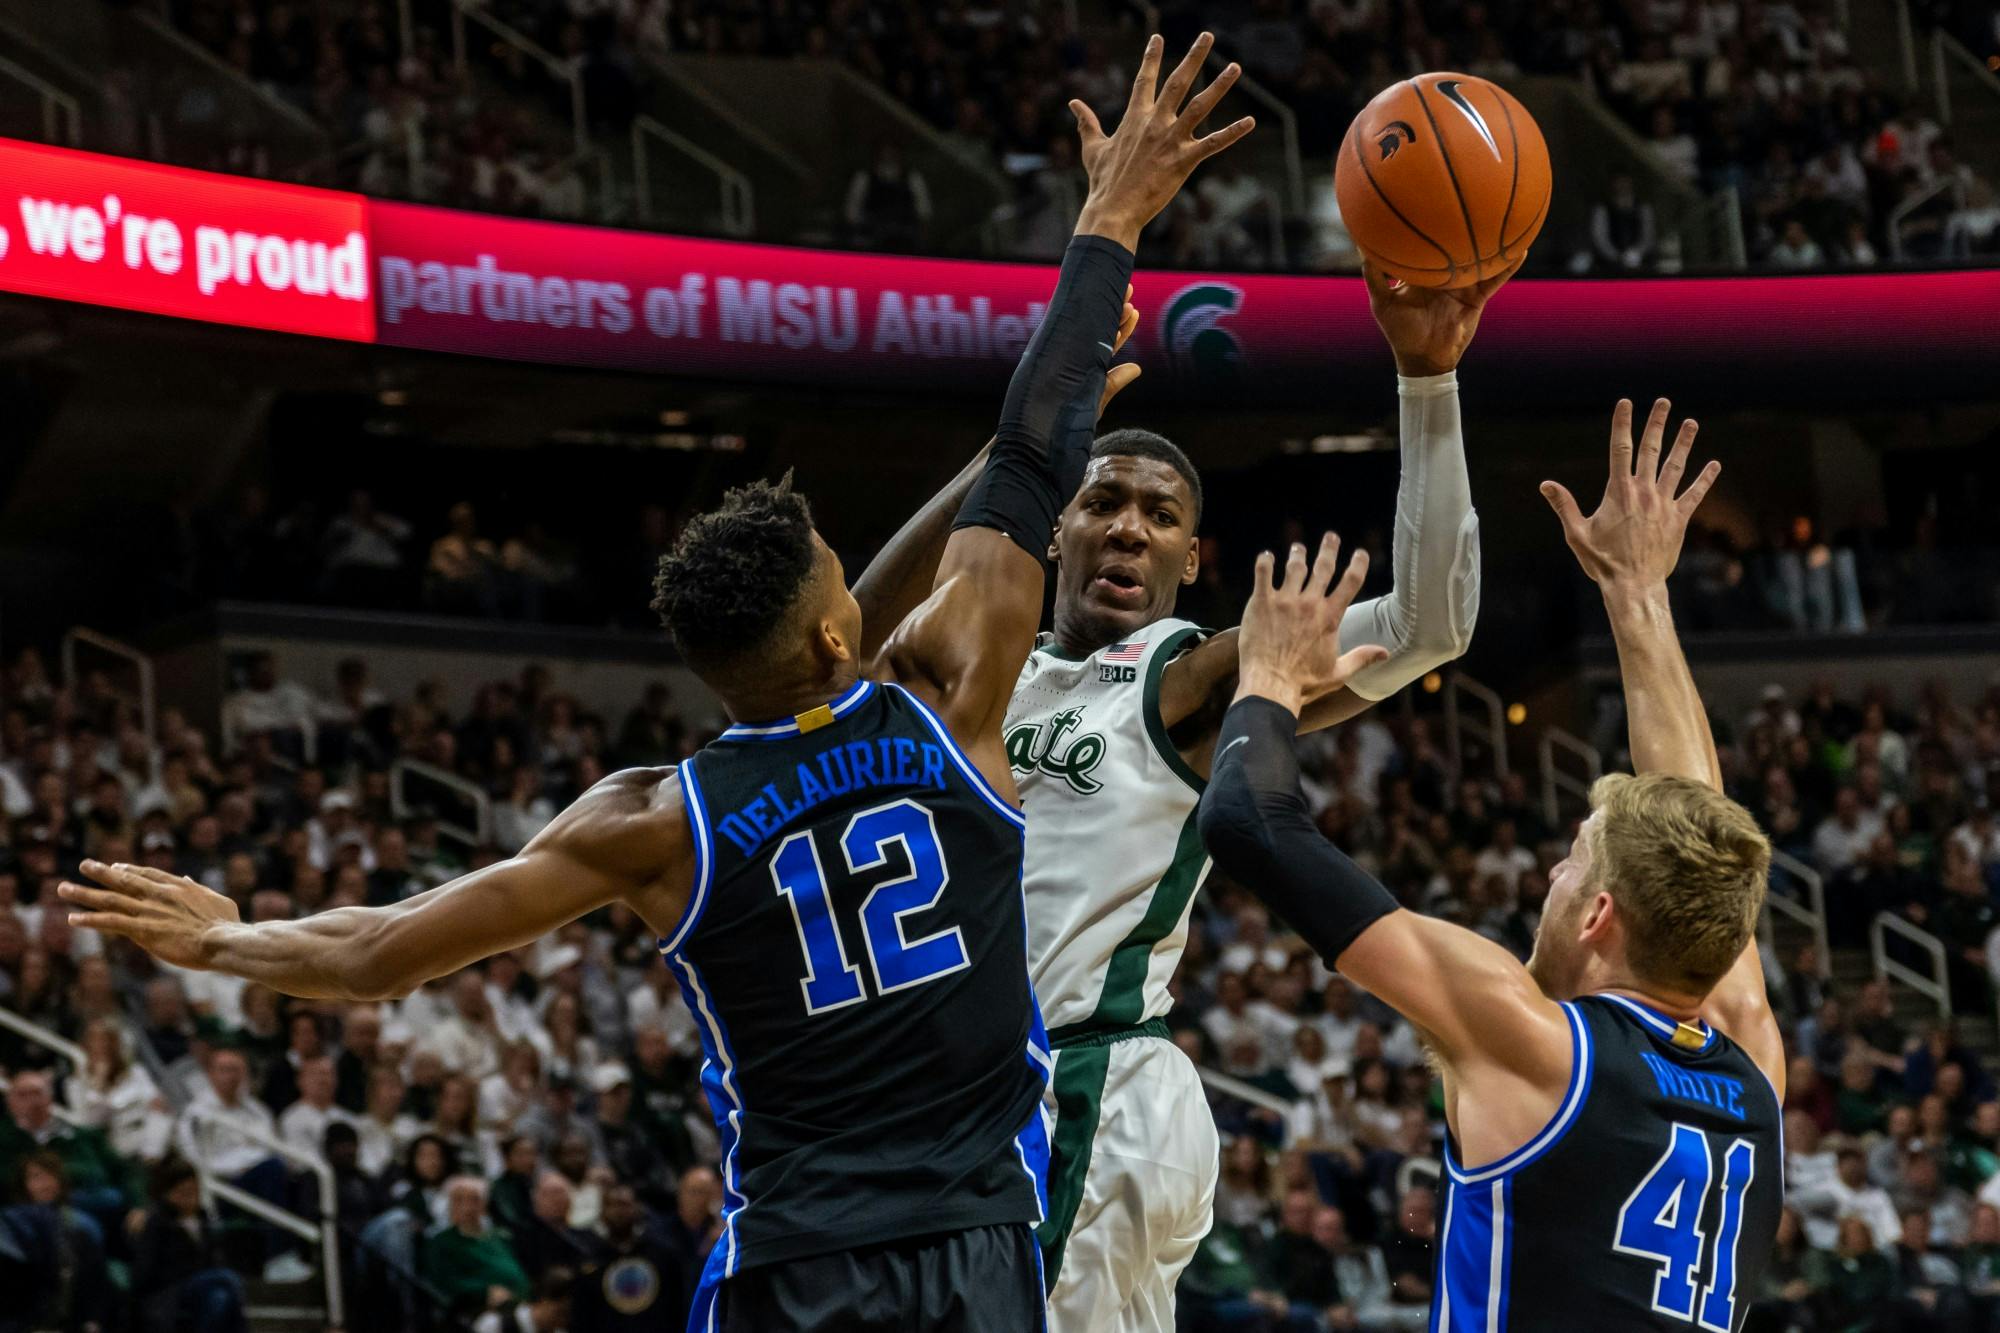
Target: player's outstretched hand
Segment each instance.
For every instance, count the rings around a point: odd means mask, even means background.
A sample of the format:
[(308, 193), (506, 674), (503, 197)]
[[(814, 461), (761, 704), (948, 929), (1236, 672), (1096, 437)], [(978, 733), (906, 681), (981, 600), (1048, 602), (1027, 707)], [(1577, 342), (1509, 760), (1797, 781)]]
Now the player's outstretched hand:
[(1614, 409), (1610, 448), (1610, 473), (1603, 498), (1595, 512), (1586, 518), (1567, 489), (1554, 481), (1544, 481), (1539, 489), (1559, 517), (1567, 542), (1586, 574), (1601, 586), (1615, 583), (1662, 584), (1677, 564), (1687, 524), (1720, 473), (1720, 461), (1710, 460), (1685, 490), (1677, 494), (1699, 426), (1692, 418), (1684, 420), (1672, 447), (1662, 463), (1662, 446), (1671, 403), (1663, 398), (1655, 402), (1635, 455), (1631, 430), (1633, 403), (1622, 398)]
[(105, 887), (97, 888), (66, 881), (57, 890), (63, 900), (85, 910), (70, 913), (69, 924), (132, 939), (160, 960), (186, 968), (205, 968), (203, 938), (210, 926), (239, 922), (239, 909), (233, 900), (189, 879), (146, 866), (85, 861), (81, 871)]
[[(1141, 376), (1142, 369), (1136, 362), (1114, 364), (1107, 373), (1105, 386), (1100, 398), (1097, 414), (1100, 419), (1114, 397)], [(1113, 357), (1122, 350), (1137, 327), (1139, 319), (1139, 310), (1131, 303), (1132, 287), (1128, 284), (1121, 320), (1113, 341)]]
[(1423, 288), (1393, 280), (1364, 256), (1363, 271), (1374, 316), (1393, 350), (1400, 374), (1415, 377), (1441, 374), (1454, 369), (1472, 340), (1487, 302), (1520, 269), (1525, 253), (1502, 272), (1477, 284), (1460, 288)]
[(1189, 94), (1213, 44), (1212, 34), (1204, 32), (1162, 85), (1159, 78), (1164, 40), (1157, 34), (1149, 39), (1126, 110), (1114, 134), (1106, 134), (1092, 109), (1078, 98), (1068, 103), (1078, 122), (1082, 158), (1090, 188), (1077, 227), (1078, 235), (1101, 235), (1135, 250), (1140, 231), (1169, 203), (1198, 164), (1243, 138), (1254, 126), (1253, 117), (1242, 118), (1206, 136), (1195, 133), (1240, 75), (1240, 68), (1233, 63), (1191, 99)]
[(1336, 580), (1341, 540), (1331, 531), (1323, 536), (1316, 559), (1308, 570), (1305, 545), (1293, 543), (1280, 581), (1274, 584), (1275, 556), (1268, 551), (1257, 557), (1254, 590), (1244, 613), (1239, 640), (1239, 697), (1253, 694), (1274, 700), (1297, 712), (1305, 703), (1340, 689), (1355, 673), (1387, 657), (1387, 648), (1369, 644), (1342, 654), (1339, 644), (1339, 623), (1365, 581), (1369, 561), (1366, 551), (1356, 551)]

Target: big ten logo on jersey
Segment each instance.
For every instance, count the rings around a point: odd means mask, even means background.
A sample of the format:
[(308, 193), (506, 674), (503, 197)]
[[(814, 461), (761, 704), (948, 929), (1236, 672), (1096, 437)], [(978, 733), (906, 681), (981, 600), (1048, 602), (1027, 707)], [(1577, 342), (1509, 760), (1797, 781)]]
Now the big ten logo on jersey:
[(1022, 777), (1038, 771), (1061, 779), (1081, 796), (1099, 791), (1103, 785), (1090, 776), (1105, 756), (1105, 736), (1091, 731), (1064, 742), (1070, 733), (1081, 724), (1084, 709), (1077, 707), (1061, 710), (1041, 722), (1024, 722), (1008, 733), (1006, 740), (1010, 768)]
[(1104, 683), (1132, 683), (1138, 679), (1138, 670), (1136, 666), (1101, 663), (1099, 667), (1099, 682)]

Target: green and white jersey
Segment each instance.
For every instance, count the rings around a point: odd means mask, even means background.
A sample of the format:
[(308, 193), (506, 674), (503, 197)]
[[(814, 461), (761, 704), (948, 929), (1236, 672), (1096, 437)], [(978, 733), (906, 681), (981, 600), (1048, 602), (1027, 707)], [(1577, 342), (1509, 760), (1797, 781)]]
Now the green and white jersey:
[(1053, 1043), (1089, 1032), (1130, 1027), (1165, 1014), (1172, 1005), (1166, 988), (1184, 947), (1191, 899), (1209, 864), (1195, 821), (1203, 781), (1175, 751), (1157, 712), (1161, 674), (1172, 658), (1199, 642), (1204, 632), (1186, 620), (1162, 619), (1077, 661), (1063, 656), (1046, 634), (1021, 671), (1005, 720), (1006, 747), (1028, 822), (1024, 874), (1029, 936), (1029, 969)]

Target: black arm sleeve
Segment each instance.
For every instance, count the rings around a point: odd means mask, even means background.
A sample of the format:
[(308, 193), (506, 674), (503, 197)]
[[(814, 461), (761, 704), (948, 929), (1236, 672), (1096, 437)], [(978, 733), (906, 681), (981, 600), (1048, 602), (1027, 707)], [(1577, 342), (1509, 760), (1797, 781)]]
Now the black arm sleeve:
[(959, 512), (953, 529), (981, 525), (998, 529), (1039, 560), (1043, 560), (1058, 515), (1080, 485), (1095, 430), (1097, 413), (1133, 267), (1133, 254), (1103, 237), (1081, 236), (1070, 243), (1051, 304), (1013, 374), (988, 463)]
[(1324, 838), (1308, 814), (1294, 750), (1297, 716), (1271, 700), (1252, 696), (1230, 706), (1217, 737), (1212, 776), (1199, 808), (1199, 829), (1216, 863), (1300, 933), (1330, 966), (1369, 925), (1400, 908), (1391, 893)]

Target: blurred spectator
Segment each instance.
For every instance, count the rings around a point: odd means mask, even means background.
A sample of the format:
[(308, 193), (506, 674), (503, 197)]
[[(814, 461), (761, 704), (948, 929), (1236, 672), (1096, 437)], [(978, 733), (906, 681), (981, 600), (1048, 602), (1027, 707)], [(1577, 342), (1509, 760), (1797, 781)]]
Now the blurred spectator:
[(460, 502), (450, 508), (448, 531), (433, 542), (427, 566), (425, 601), (431, 609), (453, 614), (466, 614), (494, 617), (499, 611), (498, 555), (491, 541), (478, 533), (475, 510), (470, 503)]
[(423, 1238), (421, 1270), (426, 1281), (443, 1295), (451, 1312), (467, 1317), (502, 1308), (528, 1297), (531, 1287), (504, 1236), (490, 1225), (486, 1212), (486, 1185), (474, 1175), (452, 1178), (446, 1188), (448, 1223)]
[(538, 1283), (553, 1269), (580, 1270), (594, 1258), (598, 1242), (593, 1234), (570, 1227), (569, 1216), (573, 1202), (573, 1192), (561, 1173), (546, 1169), (537, 1176), (531, 1194), (531, 1212), (521, 1227), (510, 1234), (513, 1253), (530, 1282)]
[(906, 165), (900, 148), (894, 141), (884, 140), (878, 144), (869, 165), (854, 172), (845, 196), (844, 216), (852, 243), (863, 247), (899, 252), (924, 250), (933, 211), (929, 187), (922, 173)]
[(85, 1029), (82, 1042), (87, 1063), (64, 1082), (64, 1095), (72, 1119), (79, 1125), (103, 1132), (117, 1156), (150, 1164), (159, 1162), (166, 1155), (174, 1124), (165, 1099), (146, 1070), (132, 1062), (119, 1029), (110, 1022), (100, 1021)]
[(656, 1234), (630, 1185), (619, 1184), (605, 1190), (595, 1265), (585, 1271), (575, 1290), (569, 1333), (639, 1333), (658, 1328), (673, 1328), (685, 1323), (693, 1292), (684, 1258)]
[(68, 1125), (56, 1117), (50, 1076), (40, 1070), (17, 1071), (6, 1088), (6, 1120), (0, 1123), (0, 1176), (10, 1200), (19, 1200), (28, 1159), (47, 1153), (60, 1162), (67, 1195), (82, 1209), (115, 1225), (123, 1217), (124, 1209), (143, 1197), (133, 1167), (118, 1157), (101, 1131)]
[(1593, 206), (1590, 227), (1590, 248), (1577, 254), (1570, 266), (1572, 272), (1588, 272), (1601, 267), (1615, 271), (1642, 271), (1651, 267), (1658, 241), (1653, 206), (1639, 198), (1630, 176), (1621, 174), (1612, 178), (1610, 198)]
[(104, 1235), (97, 1220), (69, 1205), (64, 1160), (51, 1151), (31, 1155), (23, 1165), (19, 1184), (22, 1201), (0, 1212), (0, 1230), (18, 1252), (21, 1276), (10, 1289), (4, 1318), (27, 1330), (61, 1330), (65, 1333), (94, 1333), (109, 1326), (117, 1294), (107, 1266)]
[(225, 1264), (221, 1248), (202, 1205), (200, 1181), (193, 1167), (180, 1159), (168, 1159), (155, 1174), (151, 1191), (153, 1201), (133, 1242), (132, 1294), (139, 1307), (139, 1324), (148, 1333), (247, 1333), (244, 1293), (240, 1279)]

